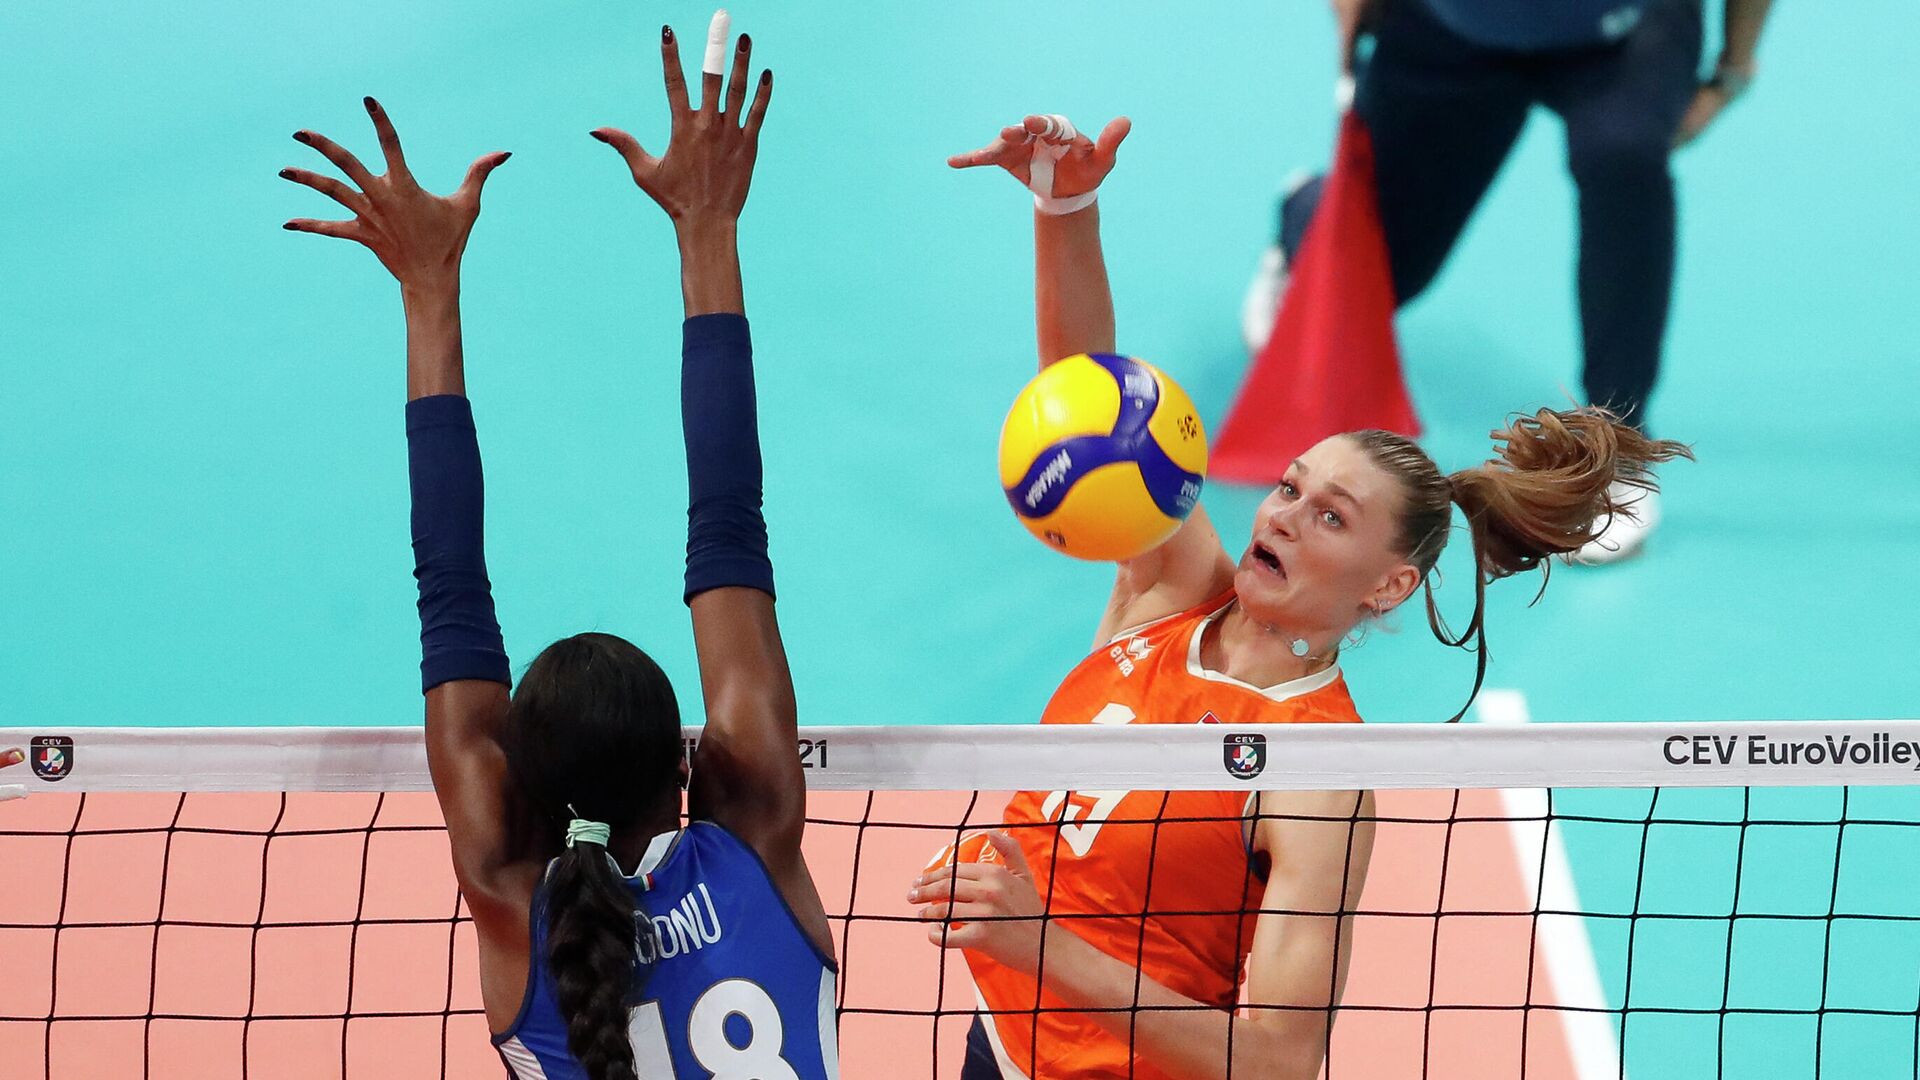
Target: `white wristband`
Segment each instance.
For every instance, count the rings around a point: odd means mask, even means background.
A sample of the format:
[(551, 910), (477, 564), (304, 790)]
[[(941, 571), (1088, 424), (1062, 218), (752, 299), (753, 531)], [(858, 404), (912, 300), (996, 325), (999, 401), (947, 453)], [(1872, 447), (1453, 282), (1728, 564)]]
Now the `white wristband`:
[(1078, 132), (1067, 118), (1058, 114), (1046, 115), (1047, 129), (1040, 134), (1028, 133), (1028, 140), (1034, 147), (1030, 163), (1029, 189), (1034, 192), (1036, 210), (1041, 213), (1056, 216), (1073, 213), (1093, 204), (1097, 197), (1097, 189), (1070, 196), (1057, 196), (1053, 194), (1054, 165), (1078, 136)]
[(1094, 204), (1097, 200), (1097, 189), (1079, 195), (1057, 198), (1035, 194), (1035, 207), (1038, 212), (1053, 216), (1061, 216), (1076, 212)]
[(0, 802), (27, 797), (27, 790), (25, 785), (0, 785)]

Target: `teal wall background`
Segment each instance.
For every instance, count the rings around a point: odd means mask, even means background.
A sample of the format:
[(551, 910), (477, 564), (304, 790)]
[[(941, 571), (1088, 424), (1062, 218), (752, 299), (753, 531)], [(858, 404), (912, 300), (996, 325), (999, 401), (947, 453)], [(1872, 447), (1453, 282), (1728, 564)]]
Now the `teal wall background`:
[[(553, 637), (591, 627), (626, 634), (660, 657), (692, 699), (693, 662), (679, 584), (684, 498), (676, 402), (678, 295), (669, 227), (587, 129), (619, 123), (657, 147), (665, 133), (655, 43), (662, 20), (696, 40), (709, 9), (691, 5), (105, 3), (22, 0), (0, 16), (0, 627), (1, 725), (400, 724), (419, 716), (402, 433), (403, 337), (396, 287), (365, 250), (277, 228), (332, 204), (273, 175), (284, 164), (323, 164), (288, 135), (310, 126), (374, 157), (360, 95), (386, 101), (423, 183), (449, 188), (481, 151), (516, 152), (492, 182), (466, 265), (467, 354), (490, 482), (490, 549), (500, 613), (517, 666)], [(1002, 411), (1033, 366), (1026, 198), (1004, 176), (951, 173), (941, 162), (1027, 110), (1065, 111), (1090, 128), (1123, 111), (1137, 124), (1103, 199), (1123, 348), (1171, 369), (1217, 424), (1243, 369), (1235, 313), (1286, 172), (1323, 161), (1331, 140), (1332, 27), (1320, 5), (956, 5), (738, 5), (733, 14), (780, 77), (742, 232), (760, 364), (770, 512), (784, 623), (808, 723), (1025, 722), (1087, 645), (1109, 574), (1047, 553), (1014, 524), (995, 485), (992, 451)], [(1682, 269), (1657, 428), (1696, 443), (1701, 462), (1669, 470), (1668, 526), (1636, 564), (1559, 573), (1537, 608), (1524, 582), (1493, 589), (1491, 684), (1525, 690), (1540, 720), (1909, 716), (1918, 700), (1920, 457), (1912, 433), (1919, 355), (1920, 98), (1910, 76), (1920, 10), (1906, 0), (1858, 0), (1845, 6), (1778, 4), (1754, 92), (1675, 165), (1683, 183)], [(1578, 384), (1569, 186), (1557, 121), (1538, 115), (1438, 287), (1401, 321), (1408, 368), (1443, 466), (1470, 464), (1505, 411), (1564, 400)], [(1472, 661), (1436, 645), (1412, 615), (1346, 661), (1362, 709), (1375, 720), (1438, 720), (1458, 707)], [(1259, 493), (1214, 487), (1206, 501), (1237, 545)], [(1471, 604), (1463, 567), (1450, 559), (1449, 607)]]

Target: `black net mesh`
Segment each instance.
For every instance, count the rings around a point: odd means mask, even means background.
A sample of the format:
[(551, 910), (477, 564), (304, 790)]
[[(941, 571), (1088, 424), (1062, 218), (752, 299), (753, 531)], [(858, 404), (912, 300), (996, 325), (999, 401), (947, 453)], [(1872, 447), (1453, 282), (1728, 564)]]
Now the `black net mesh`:
[[(1227, 926), (1242, 949), (1258, 914), (1286, 920), (1295, 936), (1341, 921), (1349, 975), (1336, 1024), (1317, 1029), (1327, 1077), (1913, 1078), (1920, 1039), (1920, 788), (1383, 790), (1372, 812), (1340, 825), (1371, 825), (1374, 843), (1364, 893), (1338, 910), (1261, 909), (1257, 859), (1252, 903), (1204, 911), (1169, 907), (1156, 893), (1164, 875), (1247, 875), (1249, 863), (1195, 861), (1177, 827), (1243, 825), (1154, 815), (1105, 822), (1147, 831), (1150, 873), (1132, 909), (1089, 913), (1057, 898), (1043, 924), (1046, 935), (1102, 924), (1106, 949), (1141, 970), (1106, 1034), (1127, 1062), (1112, 1075), (1160, 1077), (1146, 1025), (1158, 1014), (1188, 1009), (1204, 1024), (1184, 1037), (1218, 1057), (1222, 1074), (1266, 1075), (1218, 1006), (1167, 1004), (1148, 992), (1155, 932), (1193, 938)], [(436, 805), (420, 794), (63, 794), (0, 803), (0, 1078), (377, 1078), (502, 1076), (479, 1005), (473, 930), (458, 896)], [(841, 955), (841, 1058), (845, 1077), (959, 1077), (981, 1004), (963, 957), (934, 947), (905, 890), (936, 852), (973, 830), (1000, 824), (1006, 792), (815, 792), (806, 849)], [(1028, 1076), (1067, 1077), (1096, 1048), (1047, 1040), (1046, 1013), (1084, 1023), (1085, 1006), (997, 1001), (992, 1031), (1025, 1024)], [(1238, 991), (1242, 1022), (1287, 1011), (1324, 1017), (1324, 998), (1297, 987), (1286, 1002)], [(1061, 817), (1040, 826), (1060, 845)]]

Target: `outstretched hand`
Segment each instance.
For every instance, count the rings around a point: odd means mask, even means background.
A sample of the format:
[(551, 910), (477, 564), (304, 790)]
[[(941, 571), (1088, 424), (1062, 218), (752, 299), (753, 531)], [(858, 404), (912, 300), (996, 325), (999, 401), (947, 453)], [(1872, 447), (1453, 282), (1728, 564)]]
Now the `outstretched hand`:
[[(762, 125), (771, 95), (772, 72), (763, 70), (750, 106), (745, 103), (751, 41), (747, 35), (739, 36), (723, 98), (722, 76), (716, 72), (703, 72), (699, 107), (690, 105), (676, 38), (670, 27), (662, 27), (661, 52), (671, 125), (667, 149), (659, 157), (647, 152), (633, 135), (619, 128), (602, 127), (590, 134), (613, 147), (624, 159), (636, 184), (667, 212), (680, 230), (735, 222), (747, 198)], [(714, 33), (723, 49), (726, 23), (716, 16)]]
[(377, 132), (387, 168), (385, 175), (374, 176), (353, 154), (317, 132), (301, 130), (292, 137), (320, 152), (352, 182), (353, 187), (332, 177), (293, 167), (282, 170), (279, 176), (326, 194), (355, 215), (351, 221), (296, 219), (286, 222), (283, 228), (356, 241), (371, 249), (405, 289), (457, 285), (460, 261), (479, 210), (482, 187), (490, 173), (511, 156), (506, 152), (487, 153), (472, 163), (461, 185), (448, 196), (437, 196), (421, 188), (408, 170), (396, 131), (381, 105), (370, 96), (363, 100)]
[(1130, 131), (1132, 122), (1124, 116), (1110, 121), (1095, 140), (1068, 129), (1062, 132), (1057, 123), (1042, 115), (1028, 115), (1021, 124), (1004, 127), (994, 141), (974, 151), (950, 156), (947, 164), (957, 169), (996, 165), (1006, 170), (1023, 184), (1033, 188), (1033, 161), (1046, 146), (1064, 150), (1053, 164), (1052, 191), (1036, 193), (1061, 199), (1094, 191), (1114, 166), (1117, 150)]
[(987, 834), (991, 851), (973, 862), (954, 858), (950, 865), (931, 869), (915, 880), (908, 893), (908, 902), (923, 905), (916, 913), (918, 919), (936, 924), (928, 929), (929, 940), (940, 947), (978, 950), (1008, 967), (1031, 974), (1039, 968), (1045, 906), (1034, 884), (1033, 873), (1021, 848), (1006, 832), (996, 830)]

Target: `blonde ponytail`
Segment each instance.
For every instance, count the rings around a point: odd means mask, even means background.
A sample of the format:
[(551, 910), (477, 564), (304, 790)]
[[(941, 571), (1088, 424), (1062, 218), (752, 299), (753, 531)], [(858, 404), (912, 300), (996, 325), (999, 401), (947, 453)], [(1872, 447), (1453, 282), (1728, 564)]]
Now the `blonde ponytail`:
[[(1621, 501), (1617, 485), (1649, 491), (1658, 489), (1651, 472), (1655, 464), (1693, 455), (1683, 443), (1651, 439), (1603, 408), (1588, 407), (1561, 411), (1541, 409), (1491, 433), (1498, 447), (1497, 457), (1446, 476), (1412, 440), (1390, 432), (1371, 430), (1348, 435), (1384, 470), (1401, 482), (1405, 499), (1400, 513), (1399, 548), (1422, 575), (1429, 626), (1441, 643), (1476, 653), (1476, 676), (1467, 702), (1449, 723), (1463, 717), (1483, 684), (1487, 661), (1484, 594), (1486, 583), (1539, 567), (1543, 592), (1552, 556), (1576, 551), (1605, 529), (1615, 515), (1632, 514), (1631, 499)], [(1453, 504), (1459, 505), (1468, 523), (1475, 565), (1475, 604), (1468, 625), (1457, 634), (1450, 630), (1433, 597), (1433, 570), (1447, 542)]]

